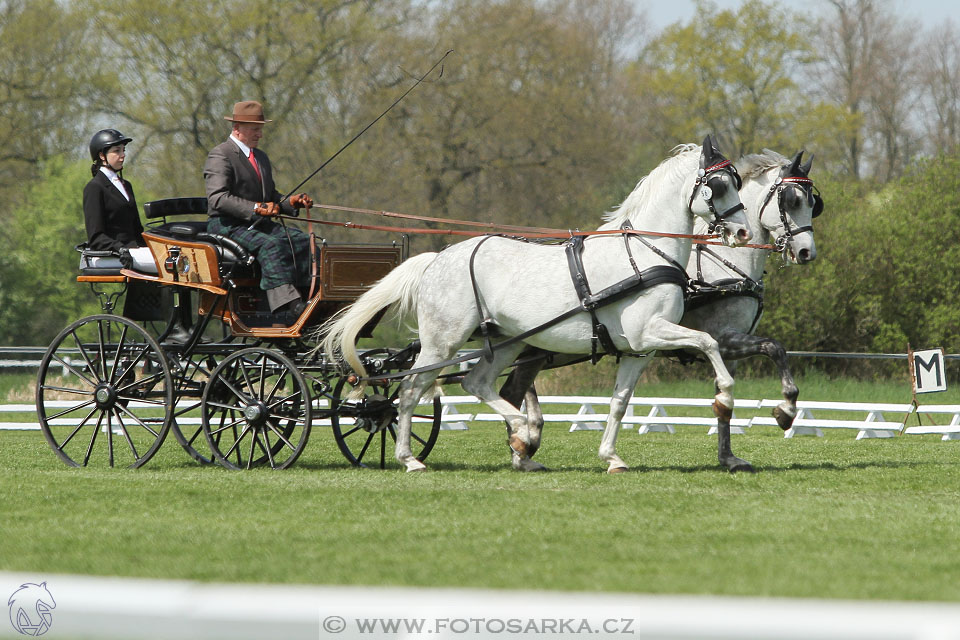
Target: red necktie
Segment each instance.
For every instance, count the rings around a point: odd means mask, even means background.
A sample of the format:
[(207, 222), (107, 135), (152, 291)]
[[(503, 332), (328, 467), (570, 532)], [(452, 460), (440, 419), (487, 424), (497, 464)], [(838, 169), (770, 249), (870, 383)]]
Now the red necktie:
[(262, 176), (259, 168), (254, 156), (253, 149), (251, 149), (248, 158), (250, 162), (255, 170), (259, 179), (262, 181)]

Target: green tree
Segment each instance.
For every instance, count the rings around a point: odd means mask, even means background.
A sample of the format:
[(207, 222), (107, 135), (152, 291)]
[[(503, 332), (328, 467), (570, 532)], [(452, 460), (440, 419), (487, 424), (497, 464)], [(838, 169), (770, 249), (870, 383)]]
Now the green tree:
[(630, 72), (630, 79), (639, 99), (649, 104), (647, 125), (653, 127), (662, 145), (701, 139), (705, 133), (713, 132), (720, 135), (726, 155), (733, 157), (767, 148), (790, 149), (800, 146), (813, 147), (817, 141), (809, 136), (822, 128), (825, 119), (833, 126), (846, 126), (840, 111), (818, 104), (808, 93), (803, 79), (813, 55), (811, 43), (812, 26), (803, 16), (781, 5), (754, 0), (745, 1), (737, 11), (719, 10), (709, 0), (698, 0), (695, 18), (687, 24), (676, 24), (666, 28), (645, 50)]
[(264, 141), (276, 166), (291, 171), (281, 175), (281, 187), (289, 183), (298, 160), (311, 159), (310, 147), (322, 143), (328, 114), (338, 106), (325, 94), (323, 85), (339, 75), (347, 51), (358, 44), (374, 42), (380, 32), (401, 23), (406, 1), (338, 0), (304, 0), (277, 2), (270, 0), (214, 0), (157, 2), (153, 0), (130, 0), (119, 5), (89, 4), (103, 38), (105, 50), (122, 62), (117, 99), (103, 110), (142, 133), (136, 153), (141, 177), (178, 192), (166, 196), (203, 193), (202, 166), (208, 150), (227, 136), (230, 125), (223, 120), (237, 100), (254, 99), (263, 103), (271, 123)]
[(942, 156), (917, 163), (906, 176), (877, 190), (864, 182), (818, 181), (827, 204), (827, 212), (815, 222), (819, 256), (812, 265), (778, 272), (768, 280), (767, 311), (757, 332), (782, 338), (790, 349), (830, 351), (904, 352), (908, 343), (918, 348), (941, 346), (954, 352), (960, 344), (960, 311), (956, 304), (960, 291), (955, 273), (960, 254), (960, 231), (955, 224), (960, 207), (960, 157)]
[[(102, 69), (95, 45), (96, 38), (91, 38), (90, 20), (74, 4), (47, 0), (0, 0), (0, 107), (4, 121), (0, 131), (0, 203), (14, 200), (23, 183), (37, 174), (40, 164), (47, 158), (57, 153), (75, 150), (83, 144), (90, 115), (104, 100), (111, 85), (109, 71)], [(12, 214), (8, 204), (0, 206), (0, 223)]]
[[(448, 48), (456, 50), (445, 62), (443, 74), (401, 104), (389, 124), (363, 143), (368, 188), (427, 215), (537, 225), (592, 226), (598, 223), (603, 210), (615, 204), (597, 192), (611, 184), (633, 157), (639, 128), (628, 116), (628, 97), (620, 80), (620, 47), (637, 26), (630, 4), (618, 0), (563, 2), (457, 0), (437, 7), (432, 21), (404, 45), (408, 53), (404, 68), (426, 68)], [(397, 90), (392, 88), (374, 102), (384, 104)], [(627, 178), (633, 184), (639, 176)]]
[(46, 345), (67, 323), (100, 309), (88, 286), (75, 282), (80, 255), (73, 248), (86, 238), (80, 194), (90, 177), (89, 164), (84, 162), (68, 163), (61, 156), (46, 160), (41, 168), (41, 178), (29, 187), (25, 200), (17, 205), (10, 220), (0, 228), (0, 243), (14, 250), (0, 253), (0, 343), (18, 345)]

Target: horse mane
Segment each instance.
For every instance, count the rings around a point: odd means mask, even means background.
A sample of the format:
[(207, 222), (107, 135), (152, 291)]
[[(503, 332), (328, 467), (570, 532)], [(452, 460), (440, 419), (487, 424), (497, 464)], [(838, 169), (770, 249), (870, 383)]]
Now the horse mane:
[(762, 153), (745, 155), (735, 162), (736, 169), (743, 179), (745, 180), (758, 178), (768, 171), (774, 168), (778, 168), (790, 163), (789, 159), (777, 152), (769, 149), (763, 149)]
[(670, 176), (683, 177), (681, 169), (682, 161), (694, 153), (699, 154), (701, 148), (699, 144), (687, 144), (676, 145), (670, 152), (669, 156), (648, 174), (640, 179), (634, 189), (617, 208), (603, 215), (604, 224), (599, 229), (617, 228), (630, 218), (647, 202), (656, 194), (650, 193), (655, 185), (661, 188), (667, 183)]

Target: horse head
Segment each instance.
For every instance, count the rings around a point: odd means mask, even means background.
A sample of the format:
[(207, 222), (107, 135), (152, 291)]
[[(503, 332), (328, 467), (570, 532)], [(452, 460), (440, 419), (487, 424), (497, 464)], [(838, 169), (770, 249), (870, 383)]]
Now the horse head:
[(806, 164), (802, 164), (802, 149), (789, 162), (778, 167), (771, 167), (768, 173), (778, 172), (765, 190), (758, 214), (760, 226), (771, 236), (778, 251), (783, 254), (785, 261), (794, 264), (805, 264), (813, 261), (816, 257), (812, 220), (822, 212), (823, 202), (809, 175), (813, 159), (812, 155)]
[(699, 159), (699, 168), (693, 184), (688, 207), (693, 214), (708, 221), (711, 232), (720, 229), (724, 244), (731, 246), (740, 246), (747, 243), (752, 237), (744, 212), (744, 206), (740, 199), (739, 190), (743, 183), (735, 167), (718, 149), (715, 138), (710, 133), (703, 142)]

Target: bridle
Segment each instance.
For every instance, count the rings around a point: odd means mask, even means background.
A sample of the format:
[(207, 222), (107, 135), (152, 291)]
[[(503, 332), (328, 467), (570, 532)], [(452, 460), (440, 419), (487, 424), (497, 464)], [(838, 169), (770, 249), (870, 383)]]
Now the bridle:
[(758, 219), (762, 220), (763, 213), (776, 192), (778, 201), (778, 211), (783, 229), (783, 233), (774, 240), (775, 250), (780, 253), (785, 253), (795, 235), (805, 232), (813, 232), (812, 224), (799, 227), (792, 227), (786, 212), (783, 200), (785, 190), (789, 187), (796, 187), (802, 191), (812, 208), (812, 218), (819, 216), (823, 208), (822, 200), (811, 179), (807, 177), (782, 175), (787, 168), (785, 166), (768, 191), (758, 214)]
[(715, 175), (721, 172), (727, 173), (735, 184), (738, 192), (742, 185), (742, 180), (732, 162), (726, 159), (707, 168), (700, 168), (687, 206), (692, 211), (694, 201), (697, 193), (701, 193), (713, 217), (708, 228), (709, 233), (715, 233), (723, 224), (726, 218), (745, 208), (742, 201), (722, 212), (718, 212), (713, 201), (713, 188), (709, 186), (711, 180), (719, 180), (721, 176)]

